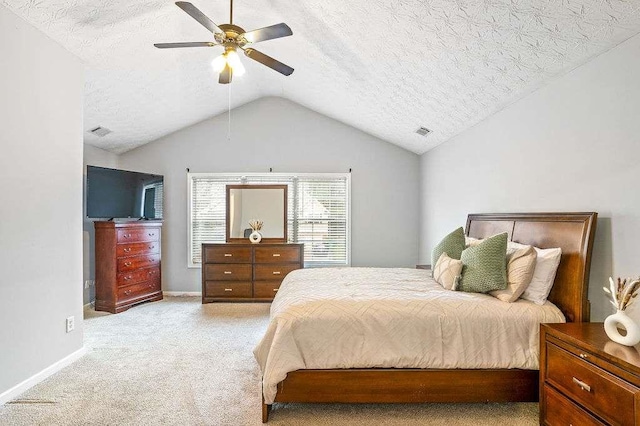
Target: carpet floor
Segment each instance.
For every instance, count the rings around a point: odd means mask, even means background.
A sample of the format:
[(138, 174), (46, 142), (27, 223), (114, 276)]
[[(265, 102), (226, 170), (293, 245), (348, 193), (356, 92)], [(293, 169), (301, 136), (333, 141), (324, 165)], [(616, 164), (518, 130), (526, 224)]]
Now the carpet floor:
[[(260, 371), (251, 351), (261, 337), (268, 323), (269, 304), (200, 304), (200, 299), (192, 297), (167, 297), (163, 301), (143, 304), (117, 315), (85, 310), (84, 339), (88, 353), (79, 360), (0, 408), (0, 425), (261, 425)], [(485, 404), (274, 404), (269, 425), (426, 425), (538, 425), (538, 407), (536, 403)]]

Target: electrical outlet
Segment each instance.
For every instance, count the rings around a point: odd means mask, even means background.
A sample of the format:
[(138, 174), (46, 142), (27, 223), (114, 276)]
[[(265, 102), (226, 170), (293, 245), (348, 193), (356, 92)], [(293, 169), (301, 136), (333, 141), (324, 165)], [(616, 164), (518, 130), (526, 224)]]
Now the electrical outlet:
[(95, 281), (93, 280), (85, 280), (84, 284), (84, 288), (86, 289), (90, 288), (90, 287), (95, 285)]
[(71, 316), (66, 318), (66, 332), (69, 333), (74, 330), (75, 326), (75, 320), (74, 316)]

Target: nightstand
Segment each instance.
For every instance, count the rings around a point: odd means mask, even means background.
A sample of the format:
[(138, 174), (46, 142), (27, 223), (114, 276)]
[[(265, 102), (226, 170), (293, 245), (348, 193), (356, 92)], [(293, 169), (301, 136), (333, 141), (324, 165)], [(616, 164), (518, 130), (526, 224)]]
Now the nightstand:
[(431, 265), (429, 264), (418, 264), (417, 266), (416, 264), (416, 269), (431, 269)]
[(640, 425), (640, 346), (628, 347), (613, 342), (605, 335), (603, 323), (566, 323), (562, 324), (542, 324), (540, 335), (540, 425)]

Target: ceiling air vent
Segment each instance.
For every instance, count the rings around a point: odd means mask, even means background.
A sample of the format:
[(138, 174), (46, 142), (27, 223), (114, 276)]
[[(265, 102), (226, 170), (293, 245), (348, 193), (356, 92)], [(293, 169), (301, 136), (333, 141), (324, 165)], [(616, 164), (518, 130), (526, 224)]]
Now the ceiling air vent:
[(112, 132), (112, 131), (104, 127), (101, 127), (99, 126), (89, 131), (89, 133), (91, 133), (99, 137), (103, 137)]
[(421, 127), (416, 130), (416, 133), (420, 135), (425, 137), (429, 135), (432, 131), (429, 129), (425, 127)]

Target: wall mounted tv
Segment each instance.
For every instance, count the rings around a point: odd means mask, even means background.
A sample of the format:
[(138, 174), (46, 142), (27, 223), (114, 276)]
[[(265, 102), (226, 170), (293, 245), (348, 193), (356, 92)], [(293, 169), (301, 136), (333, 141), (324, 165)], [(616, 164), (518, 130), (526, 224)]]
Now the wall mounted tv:
[(88, 218), (101, 219), (133, 218), (158, 220), (163, 218), (163, 176), (151, 174), (93, 166), (87, 166), (86, 205)]

